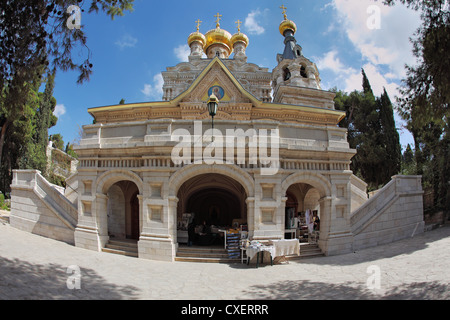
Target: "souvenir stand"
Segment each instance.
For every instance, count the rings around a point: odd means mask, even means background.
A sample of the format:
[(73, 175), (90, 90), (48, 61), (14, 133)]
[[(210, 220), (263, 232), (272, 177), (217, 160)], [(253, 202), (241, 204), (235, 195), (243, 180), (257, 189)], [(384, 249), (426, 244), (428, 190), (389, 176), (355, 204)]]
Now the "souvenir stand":
[(228, 252), (228, 257), (233, 259), (237, 259), (241, 258), (241, 262), (243, 261), (245, 254), (244, 247), (248, 237), (247, 225), (240, 225), (239, 229), (230, 229), (226, 231), (225, 246)]
[(239, 259), (241, 255), (240, 246), (240, 235), (239, 230), (231, 229), (229, 229), (226, 234), (226, 245), (228, 254), (228, 258), (233, 259)]
[(183, 213), (181, 221), (178, 222), (177, 229), (177, 237), (178, 243), (183, 243), (187, 244), (188, 242), (188, 227), (194, 218), (194, 214), (192, 213)]

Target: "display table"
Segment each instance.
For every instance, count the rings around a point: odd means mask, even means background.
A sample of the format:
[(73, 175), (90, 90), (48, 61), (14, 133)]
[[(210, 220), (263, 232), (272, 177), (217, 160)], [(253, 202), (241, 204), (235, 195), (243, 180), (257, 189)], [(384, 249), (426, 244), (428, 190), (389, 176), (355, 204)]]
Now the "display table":
[(274, 246), (266, 246), (262, 245), (258, 246), (252, 246), (252, 245), (246, 248), (247, 260), (247, 265), (248, 265), (250, 261), (255, 255), (257, 256), (256, 267), (257, 269), (259, 265), (259, 262), (261, 256), (261, 262), (263, 262), (264, 252), (269, 252), (271, 260), (271, 264), (273, 267), (274, 250)]
[(248, 266), (250, 261), (256, 254), (257, 258), (256, 263), (256, 268), (258, 268), (260, 260), (260, 258), (263, 263), (264, 252), (269, 252), (271, 260), (271, 264), (273, 267), (273, 260), (277, 257), (284, 257), (288, 255), (300, 255), (300, 245), (298, 239), (294, 239), (290, 240), (273, 240), (273, 245), (267, 246), (257, 243), (250, 244), (246, 249), (247, 261)]
[(282, 256), (284, 257), (288, 255), (297, 255), (297, 257), (300, 253), (300, 245), (298, 239), (294, 239), (290, 240), (286, 239), (284, 240), (273, 240), (274, 252), (274, 256), (277, 257)]

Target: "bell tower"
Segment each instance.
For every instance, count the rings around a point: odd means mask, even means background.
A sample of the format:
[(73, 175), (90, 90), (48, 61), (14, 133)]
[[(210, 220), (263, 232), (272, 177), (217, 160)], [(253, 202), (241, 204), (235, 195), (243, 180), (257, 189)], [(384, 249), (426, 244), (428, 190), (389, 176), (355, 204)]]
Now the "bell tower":
[[(319, 72), (315, 63), (303, 56), (302, 47), (297, 42), (294, 35), (297, 31), (297, 27), (295, 23), (287, 18), (286, 9), (285, 5), (281, 7), (284, 20), (280, 23), (279, 30), (284, 39), (284, 43), (285, 47), (283, 53), (277, 55), (277, 59), (278, 65), (273, 69), (272, 76), (273, 102), (277, 103), (301, 105), (311, 105), (309, 100), (316, 99), (309, 96), (316, 96), (317, 92), (312, 91), (321, 90)], [(334, 108), (334, 104), (331, 98), (331, 101), (324, 101), (319, 104), (314, 106), (330, 108)]]

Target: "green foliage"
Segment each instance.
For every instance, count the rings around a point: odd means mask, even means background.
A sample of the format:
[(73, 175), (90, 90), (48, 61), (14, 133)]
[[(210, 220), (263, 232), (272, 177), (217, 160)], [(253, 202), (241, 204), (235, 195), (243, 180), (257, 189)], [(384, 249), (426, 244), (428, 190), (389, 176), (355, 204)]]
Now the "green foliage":
[(349, 94), (341, 91), (336, 91), (335, 104), (335, 108), (346, 112), (346, 117), (339, 125), (348, 129), (348, 139), (350, 147), (357, 150), (357, 154), (353, 157), (351, 167), (354, 173), (368, 183), (368, 189), (371, 190), (377, 189), (390, 181), (391, 177), (400, 171), (401, 155), (401, 150), (398, 133), (395, 127), (392, 104), (385, 90), (379, 98), (374, 97), (369, 81), (363, 69), (362, 72), (362, 91), (354, 91)]
[(417, 59), (417, 66), (406, 66), (407, 75), (402, 84), (401, 91), (402, 97), (398, 102), (398, 111), (407, 123), (407, 128), (413, 135), (415, 144), (414, 148), (415, 174), (422, 175), (424, 188), (432, 190), (434, 197), (436, 210), (445, 210), (449, 215), (450, 209), (450, 167), (449, 163), (450, 133), (449, 127), (450, 109), (450, 54), (450, 4), (450, 0), (384, 0), (384, 4), (391, 5), (400, 2), (415, 10), (420, 10), (422, 23), (412, 40), (413, 46), (413, 53)]
[[(82, 12), (97, 12), (101, 10), (113, 19), (117, 16), (122, 16), (125, 11), (132, 11), (134, 0), (96, 0), (84, 1), (62, 0), (2, 0), (0, 14), (0, 139), (0, 190), (9, 190), (12, 169), (29, 168), (45, 169), (45, 150), (48, 137), (47, 129), (56, 124), (57, 119), (53, 114), (56, 102), (52, 96), (55, 70), (79, 70), (78, 84), (87, 81), (92, 72), (91, 53), (87, 45), (87, 38), (84, 32), (84, 25), (79, 29), (69, 29), (66, 24), (71, 14), (67, 12), (68, 7), (75, 4), (81, 8)], [(48, 80), (44, 93), (38, 93), (38, 89), (46, 76)], [(75, 48), (76, 54), (72, 55)]]
[(410, 144), (408, 144), (405, 150), (402, 155), (401, 169), (401, 173), (404, 175), (415, 175), (416, 170), (414, 153), (412, 149)]
[(0, 210), (8, 210), (9, 212), (10, 208), (10, 207), (9, 203), (5, 201), (5, 196), (0, 191)]
[(77, 154), (74, 150), (73, 148), (74, 144), (68, 143), (67, 144), (65, 149), (65, 153), (66, 153), (76, 159), (78, 159), (78, 155)]
[(63, 138), (61, 134), (57, 133), (58, 134), (54, 134), (49, 137), (49, 140), (52, 141), (53, 145), (53, 147), (58, 149), (62, 151), (65, 151)]

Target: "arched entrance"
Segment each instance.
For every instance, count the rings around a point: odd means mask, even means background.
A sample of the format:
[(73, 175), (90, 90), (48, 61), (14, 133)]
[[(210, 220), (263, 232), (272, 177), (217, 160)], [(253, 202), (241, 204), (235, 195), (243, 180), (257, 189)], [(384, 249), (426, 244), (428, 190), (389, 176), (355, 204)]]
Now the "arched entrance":
[(300, 236), (300, 239), (306, 239), (306, 235), (310, 235), (315, 231), (320, 231), (320, 206), (319, 202), (320, 196), (318, 190), (311, 185), (306, 183), (295, 183), (290, 185), (286, 192), (287, 199), (286, 204), (285, 227), (287, 230), (297, 228), (301, 231), (297, 236)]
[[(247, 196), (246, 191), (240, 183), (233, 179), (225, 175), (217, 173), (205, 173), (193, 177), (184, 182), (178, 190), (177, 223), (178, 243), (187, 243), (188, 234), (188, 226), (194, 219), (196, 238), (199, 244), (203, 245), (214, 244), (219, 245), (221, 241), (215, 241), (215, 239), (223, 240), (223, 234), (220, 230), (224, 230), (227, 228), (239, 227), (247, 224), (247, 209), (246, 202)], [(202, 223), (206, 223), (210, 232), (214, 234), (214, 238), (205, 241), (201, 241), (199, 236), (203, 231)]]
[(107, 217), (108, 235), (110, 239), (129, 239), (138, 240), (140, 232), (139, 221), (139, 202), (138, 197), (139, 191), (137, 186), (134, 182), (128, 181), (120, 181), (113, 184), (107, 191)]
[[(286, 219), (294, 219), (296, 223), (300, 226), (300, 234), (296, 234), (301, 238), (304, 234), (307, 237), (315, 231), (321, 235), (324, 221), (328, 226), (331, 213), (330, 201), (331, 191), (331, 184), (326, 178), (319, 174), (308, 173), (304, 172), (299, 172), (288, 176), (282, 183), (282, 191), (286, 198)], [(315, 217), (318, 222), (314, 227), (313, 221), (306, 219), (310, 217)], [(287, 227), (288, 222), (284, 223)]]

